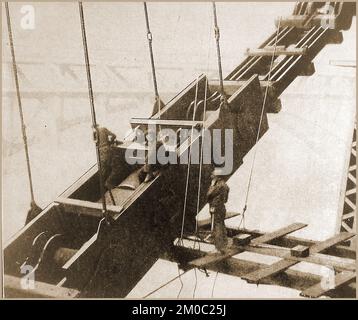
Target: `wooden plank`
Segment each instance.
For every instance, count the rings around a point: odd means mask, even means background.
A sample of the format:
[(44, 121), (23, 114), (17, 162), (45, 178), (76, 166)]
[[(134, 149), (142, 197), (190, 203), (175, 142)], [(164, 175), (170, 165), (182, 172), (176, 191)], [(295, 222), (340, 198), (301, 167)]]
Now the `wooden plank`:
[[(201, 220), (198, 220), (198, 227), (202, 227), (206, 226), (211, 225), (211, 217)], [(236, 212), (227, 211), (226, 214), (225, 219), (229, 219), (237, 216), (241, 214), (242, 213)]]
[(34, 282), (34, 288), (29, 288), (27, 289), (22, 287), (21, 284), (22, 279), (20, 278), (8, 275), (4, 275), (4, 288), (5, 298), (55, 298), (59, 299), (74, 298), (79, 294), (78, 290), (61, 287), (46, 283), (37, 281)]
[(264, 243), (267, 243), (273, 240), (281, 237), (293, 232), (301, 229), (307, 226), (307, 224), (299, 223), (295, 223), (280, 229), (274, 232), (268, 233), (261, 236), (252, 240), (251, 243), (252, 245)]
[(243, 249), (235, 246), (233, 246), (226, 250), (225, 254), (221, 254), (220, 252), (209, 253), (205, 256), (194, 260), (190, 262), (189, 263), (190, 266), (195, 267), (203, 267), (210, 264), (219, 262), (226, 259), (231, 257), (244, 251)]
[[(189, 262), (189, 265), (196, 267), (202, 267), (209, 264), (218, 262), (228, 258), (244, 251), (244, 248), (233, 245), (223, 254), (217, 252), (211, 253), (201, 258)], [(308, 225), (300, 223), (294, 223), (294, 224), (271, 233), (268, 233), (264, 235), (254, 239), (250, 242), (253, 244), (260, 244), (271, 241), (277, 238), (279, 238), (287, 234), (296, 231)]]
[(312, 254), (307, 257), (303, 257), (289, 256), (290, 252), (290, 248), (286, 248), (272, 245), (266, 245), (263, 247), (252, 246), (248, 245), (249, 246), (245, 246), (245, 251), (251, 252), (263, 255), (266, 255), (278, 257), (289, 260), (300, 262), (304, 262), (311, 263), (319, 265), (330, 266), (336, 269), (340, 270), (344, 270), (355, 271), (356, 267), (355, 260), (346, 258), (342, 258), (325, 254), (316, 253)]
[[(56, 201), (60, 206), (66, 213), (73, 213), (86, 215), (100, 218), (103, 216), (102, 211), (102, 204), (93, 202), (75, 199), (58, 197)], [(107, 205), (107, 212), (115, 214), (122, 212), (122, 207), (120, 206)]]
[[(290, 288), (302, 291), (320, 281), (321, 279), (319, 275), (292, 269), (288, 269), (286, 273), (288, 277), (270, 277), (263, 279), (262, 283), (274, 285), (278, 285), (287, 287), (289, 283)], [(207, 269), (215, 272), (219, 272), (237, 277), (241, 277), (246, 274), (262, 268), (269, 265), (262, 262), (251, 261), (241, 257), (230, 257), (225, 260), (225, 264), (224, 268), (220, 263), (214, 263), (207, 266)], [(193, 241), (186, 246), (175, 246), (175, 256), (182, 257), (187, 261), (193, 260), (203, 256), (206, 254), (205, 247), (200, 250), (193, 250)], [(344, 292), (340, 293), (339, 297), (355, 297), (356, 289), (350, 286), (344, 286)], [(336, 292), (328, 292), (328, 296), (333, 296)], [(162, 256), (163, 259), (169, 259), (168, 256)], [(169, 260), (175, 262), (175, 260)]]
[(166, 126), (185, 127), (191, 127), (204, 124), (203, 123), (203, 121), (179, 120), (181, 119), (176, 120), (158, 119), (138, 118), (131, 118), (130, 123), (130, 124), (134, 124), (138, 125), (142, 124), (147, 125), (159, 125)]
[(278, 48), (270, 47), (271, 48), (264, 47), (266, 48), (256, 49), (251, 49), (247, 50), (246, 55), (249, 56), (271, 56), (275, 53), (275, 56), (281, 55), (292, 56), (304, 55), (306, 52), (306, 48)]
[(313, 298), (317, 298), (325, 294), (330, 291), (335, 289), (352, 281), (356, 278), (356, 274), (355, 272), (351, 272), (343, 271), (334, 277), (333, 284), (334, 284), (333, 288), (327, 285), (322, 287), (321, 281), (315, 285), (310, 287), (302, 292), (301, 293), (300, 295), (306, 297)]
[[(283, 247), (293, 247), (297, 245), (301, 245), (310, 246), (315, 245), (316, 241), (304, 239), (293, 236), (287, 235), (289, 236), (282, 237), (274, 240), (273, 243), (276, 245)], [(356, 251), (352, 248), (340, 245), (338, 245), (326, 249), (324, 252), (332, 256), (342, 257), (356, 260)], [(237, 235), (239, 233), (246, 233), (251, 234), (256, 237), (265, 234), (257, 230), (240, 229), (240, 230), (235, 229), (230, 227), (226, 229), (231, 236)]]
[[(289, 253), (286, 259), (281, 260), (267, 267), (241, 277), (249, 282), (257, 282), (264, 278), (269, 277), (267, 276), (272, 276), (298, 263), (298, 261), (293, 260)], [(326, 240), (313, 245), (310, 249), (311, 254), (320, 252), (334, 245), (344, 241), (354, 236), (355, 235), (351, 233), (344, 232)]]
[(311, 253), (317, 253), (322, 251), (332, 246), (347, 240), (355, 236), (355, 234), (346, 232), (342, 232), (324, 241), (318, 243), (314, 245), (310, 248)]

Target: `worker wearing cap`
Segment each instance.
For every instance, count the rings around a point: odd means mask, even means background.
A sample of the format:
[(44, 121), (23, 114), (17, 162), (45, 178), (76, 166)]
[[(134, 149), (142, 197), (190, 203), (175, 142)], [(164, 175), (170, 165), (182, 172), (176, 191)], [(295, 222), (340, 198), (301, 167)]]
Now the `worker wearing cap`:
[(213, 220), (213, 233), (214, 241), (216, 249), (222, 253), (224, 253), (228, 243), (225, 222), (226, 211), (225, 204), (228, 200), (229, 188), (223, 178), (222, 174), (222, 170), (216, 167), (212, 174), (212, 179), (211, 184), (207, 193), (207, 200), (209, 204), (210, 212), (212, 216)]

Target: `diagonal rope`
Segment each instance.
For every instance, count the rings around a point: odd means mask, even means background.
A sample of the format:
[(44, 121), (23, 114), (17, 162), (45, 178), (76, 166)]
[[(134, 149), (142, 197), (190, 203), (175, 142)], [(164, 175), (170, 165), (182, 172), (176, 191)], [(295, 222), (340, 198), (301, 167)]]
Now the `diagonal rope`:
[(183, 272), (171, 279), (165, 283), (161, 285), (144, 296), (143, 299), (147, 298), (155, 293), (161, 289), (165, 287), (174, 281), (178, 279), (189, 271), (191, 271), (189, 270), (191, 269), (187, 270)]
[[(260, 135), (261, 128), (265, 107), (268, 93), (269, 85), (267, 85), (265, 91), (261, 112), (259, 124), (257, 132), (256, 139), (254, 146), (254, 153), (250, 171), (249, 179), (247, 189), (245, 200), (245, 203), (240, 223), (239, 222), (239, 229), (241, 225), (243, 222), (243, 227), (244, 225), (245, 214), (247, 207), (248, 199), (250, 190), (255, 162), (257, 151), (257, 145)], [(279, 18), (279, 19), (276, 36), (273, 53), (272, 55), (269, 72), (268, 75), (268, 84), (271, 79), (271, 73), (273, 66), (274, 61), (277, 47), (277, 41), (282, 17)]]
[(99, 176), (100, 192), (102, 204), (102, 215), (106, 218), (106, 222), (109, 223), (106, 202), (104, 192), (103, 174), (100, 156), (99, 145), (99, 134), (98, 125), (96, 119), (96, 114), (95, 110), (93, 93), (91, 75), (90, 65), (89, 58), (87, 41), (84, 14), (83, 9), (82, 2), (79, 2), (79, 8), (81, 27), (83, 44), (84, 54), (86, 69), (88, 88), (90, 104), (91, 115), (92, 121), (92, 126), (95, 140), (97, 161)]
[(10, 45), (12, 60), (12, 67), (14, 76), (18, 105), (21, 124), (22, 135), (25, 153), (26, 159), (27, 171), (29, 182), (31, 201), (33, 203), (35, 203), (33, 184), (29, 152), (27, 140), (26, 128), (23, 111), (19, 84), (17, 64), (16, 62), (14, 44), (11, 24), (10, 13), (8, 2), (5, 2), (6, 13), (8, 32), (8, 34)]

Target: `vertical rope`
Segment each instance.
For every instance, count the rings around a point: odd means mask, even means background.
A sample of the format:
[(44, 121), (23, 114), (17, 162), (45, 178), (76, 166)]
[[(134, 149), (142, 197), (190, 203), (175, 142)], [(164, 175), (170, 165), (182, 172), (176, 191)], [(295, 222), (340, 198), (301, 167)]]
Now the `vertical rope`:
[(215, 2), (212, 2), (213, 10), (214, 22), (214, 26), (216, 45), (217, 52), (218, 66), (220, 85), (221, 99), (224, 103), (225, 105), (227, 104), (227, 100), (225, 95), (223, 82), (222, 67), (221, 57), (220, 42), (220, 30), (218, 26), (217, 15), (216, 10), (216, 6)]
[(24, 119), (22, 104), (19, 85), (17, 65), (15, 56), (15, 52), (12, 32), (10, 14), (8, 2), (5, 2), (6, 14), (7, 20), (8, 34), (10, 45), (12, 60), (12, 67), (14, 76), (18, 105), (21, 123), (22, 136), (23, 140), (26, 159), (27, 168), (27, 172), (29, 181), (31, 200), (32, 203), (35, 203), (31, 169), (29, 153), (27, 140), (26, 127)]
[[(257, 152), (257, 145), (260, 135), (261, 128), (265, 107), (268, 93), (269, 85), (267, 85), (265, 91), (262, 107), (258, 129), (254, 146), (255, 150), (254, 151), (253, 159), (250, 171), (249, 179), (247, 189), (245, 200), (245, 204), (243, 210), (242, 217), (238, 228), (240, 228), (242, 222), (243, 224), (244, 222), (245, 216), (245, 212), (247, 208), (249, 193), (252, 180), (254, 166)], [(281, 21), (282, 18), (280, 17), (278, 24), (275, 42), (268, 75), (268, 84), (271, 79), (271, 73), (273, 66), (273, 64), (275, 57), (277, 47), (277, 43), (279, 32)]]
[(160, 120), (160, 99), (158, 89), (156, 74), (156, 73), (153, 50), (152, 41), (153, 40), (152, 35), (150, 28), (148, 11), (146, 2), (143, 2), (144, 7), (145, 19), (146, 21), (147, 35), (149, 50), (151, 63), (152, 73), (154, 91), (155, 97), (155, 101), (157, 104), (159, 118)]
[(214, 296), (214, 292), (217, 279), (219, 271), (217, 271), (215, 276), (212, 288), (211, 294), (211, 298), (215, 297)]
[(100, 191), (102, 203), (102, 211), (103, 215), (106, 219), (106, 222), (109, 223), (107, 212), (107, 209), (104, 192), (104, 188), (102, 170), (100, 155), (99, 146), (99, 140), (98, 142), (99, 136), (98, 127), (96, 119), (96, 114), (95, 110), (93, 93), (92, 86), (90, 66), (88, 50), (87, 39), (86, 34), (84, 14), (83, 9), (82, 2), (79, 2), (79, 8), (81, 27), (83, 44), (84, 54), (86, 69), (88, 88), (90, 104), (92, 123), (92, 125), (95, 136), (96, 153), (98, 168), (100, 184)]
[[(190, 143), (188, 153), (188, 162), (186, 180), (185, 192), (184, 201), (183, 212), (182, 217), (181, 234), (178, 243), (182, 244), (182, 240), (184, 232), (185, 219), (186, 211), (187, 197), (189, 182), (190, 171), (191, 161), (191, 148), (193, 140), (194, 126), (195, 125), (192, 125), (191, 132)], [(193, 117), (193, 123), (195, 118), (195, 113), (197, 106), (198, 90), (199, 82), (199, 78), (198, 76), (196, 83), (196, 88), (194, 104)]]
[[(202, 118), (203, 124), (204, 124), (202, 129), (203, 131), (202, 137), (202, 141), (200, 153), (199, 172), (198, 182), (197, 203), (196, 211), (195, 228), (195, 239), (193, 247), (195, 250), (195, 245), (197, 241), (198, 235), (198, 222), (197, 217), (199, 213), (200, 205), (201, 182), (202, 176), (202, 172), (203, 154), (203, 150), (205, 138), (205, 125), (206, 113), (207, 101), (207, 97), (208, 79), (206, 79), (205, 88), (204, 98), (204, 102), (203, 119)], [(199, 243), (199, 252), (200, 250), (200, 241)]]

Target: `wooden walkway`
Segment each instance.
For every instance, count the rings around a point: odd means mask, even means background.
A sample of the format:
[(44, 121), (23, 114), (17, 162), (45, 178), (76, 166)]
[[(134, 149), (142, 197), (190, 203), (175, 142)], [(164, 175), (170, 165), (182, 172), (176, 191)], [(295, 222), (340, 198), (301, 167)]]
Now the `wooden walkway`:
[[(304, 241), (299, 241), (294, 238), (290, 240), (286, 237), (291, 233), (306, 227), (308, 225), (301, 223), (295, 223), (276, 231), (259, 235), (254, 232), (240, 232), (230, 238), (232, 243), (224, 254), (197, 249), (192, 245), (196, 241), (192, 236), (186, 237), (186, 241), (182, 247), (178, 246), (177, 251), (187, 257), (200, 256), (194, 259), (189, 258), (188, 267), (206, 269), (212, 269), (223, 273), (234, 274), (251, 283), (271, 283), (283, 285), (289, 287), (295, 287), (294, 281), (280, 281), (289, 275), (297, 277), (302, 281), (298, 287), (302, 290), (301, 295), (305, 297), (317, 298), (323, 295), (334, 295), (335, 291), (349, 284), (351, 292), (355, 292), (356, 264), (350, 249), (337, 246), (354, 237), (355, 233), (343, 232), (323, 241), (310, 241), (308, 246)], [(316, 275), (289, 269), (302, 262), (313, 264), (328, 268), (333, 271), (329, 277)], [(249, 252), (261, 255), (280, 258), (277, 262), (271, 264), (247, 262), (238, 257), (233, 257), (243, 252)], [(233, 273), (229, 266), (235, 261), (240, 264), (236, 265), (243, 269)], [(213, 245), (209, 242), (199, 240), (213, 249)]]

